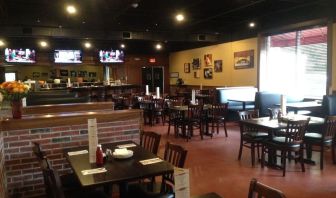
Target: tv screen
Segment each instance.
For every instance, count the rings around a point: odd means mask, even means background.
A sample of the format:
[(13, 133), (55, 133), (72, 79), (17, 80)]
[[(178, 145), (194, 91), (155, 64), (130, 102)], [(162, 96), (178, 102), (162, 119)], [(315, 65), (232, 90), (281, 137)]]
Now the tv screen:
[(35, 63), (36, 61), (36, 57), (35, 50), (20, 48), (17, 49), (5, 48), (5, 60), (6, 62), (15, 63)]
[(55, 50), (54, 55), (54, 62), (57, 63), (82, 63), (82, 54), (80, 50)]
[(121, 50), (114, 50), (110, 49), (112, 50), (100, 50), (99, 53), (99, 58), (101, 63), (123, 63), (124, 61), (124, 52)]

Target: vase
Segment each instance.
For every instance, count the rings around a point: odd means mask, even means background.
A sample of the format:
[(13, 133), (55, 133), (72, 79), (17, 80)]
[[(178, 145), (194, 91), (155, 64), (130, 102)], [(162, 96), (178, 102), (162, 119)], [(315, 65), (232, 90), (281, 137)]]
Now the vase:
[(22, 117), (22, 100), (13, 100), (15, 101), (11, 101), (12, 113), (13, 120), (14, 119), (21, 119)]

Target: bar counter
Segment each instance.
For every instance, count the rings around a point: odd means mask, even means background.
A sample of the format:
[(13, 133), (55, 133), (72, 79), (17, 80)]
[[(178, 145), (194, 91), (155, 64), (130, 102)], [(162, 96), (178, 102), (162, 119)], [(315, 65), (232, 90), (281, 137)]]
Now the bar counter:
[(88, 129), (87, 120), (93, 118), (97, 118), (98, 139), (99, 143), (110, 143), (125, 140), (131, 140), (139, 143), (139, 131), (143, 128), (142, 110), (135, 109), (114, 111), (113, 109), (104, 110), (98, 109), (85, 111), (49, 113), (47, 114), (24, 114), (22, 119), (1, 119), (0, 146), (0, 190), (0, 197), (5, 197), (5, 193), (10, 197), (18, 196), (23, 197), (35, 197), (44, 195), (44, 186), (42, 173), (35, 157), (32, 152), (32, 142), (39, 142), (42, 148), (47, 154), (52, 163), (53, 168), (57, 169), (61, 175), (71, 171), (63, 155), (63, 149), (81, 146), (88, 145)]

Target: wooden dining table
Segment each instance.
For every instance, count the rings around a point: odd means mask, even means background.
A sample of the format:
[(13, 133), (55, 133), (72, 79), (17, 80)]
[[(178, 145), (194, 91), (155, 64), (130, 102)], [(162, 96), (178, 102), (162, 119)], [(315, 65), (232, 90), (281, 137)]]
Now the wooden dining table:
[(129, 158), (125, 159), (118, 159), (110, 157), (106, 160), (103, 166), (107, 171), (103, 173), (91, 174), (87, 175), (83, 175), (82, 170), (88, 170), (98, 168), (96, 164), (89, 162), (89, 153), (74, 155), (69, 155), (68, 152), (73, 151), (77, 151), (85, 149), (88, 149), (88, 147), (78, 147), (74, 148), (64, 149), (65, 156), (71, 167), (74, 173), (77, 177), (83, 187), (104, 186), (114, 184), (118, 184), (120, 192), (120, 197), (123, 198), (127, 196), (127, 183), (131, 181), (135, 181), (141, 179), (148, 178), (165, 174), (169, 174), (174, 172), (174, 166), (168, 162), (164, 160), (156, 163), (144, 165), (140, 163), (141, 160), (145, 160), (159, 157), (131, 141), (125, 141), (121, 142), (117, 142), (102, 145), (102, 146), (104, 152), (107, 148), (113, 151), (121, 145), (135, 144), (135, 146), (126, 149), (133, 151), (133, 156)]

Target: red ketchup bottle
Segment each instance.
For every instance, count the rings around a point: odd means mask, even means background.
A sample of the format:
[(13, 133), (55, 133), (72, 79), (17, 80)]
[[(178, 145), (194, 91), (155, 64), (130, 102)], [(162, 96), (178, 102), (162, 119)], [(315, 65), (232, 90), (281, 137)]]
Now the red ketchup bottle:
[(103, 153), (102, 148), (100, 144), (97, 145), (96, 156), (96, 165), (100, 167), (101, 166), (103, 166)]

